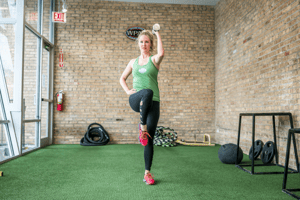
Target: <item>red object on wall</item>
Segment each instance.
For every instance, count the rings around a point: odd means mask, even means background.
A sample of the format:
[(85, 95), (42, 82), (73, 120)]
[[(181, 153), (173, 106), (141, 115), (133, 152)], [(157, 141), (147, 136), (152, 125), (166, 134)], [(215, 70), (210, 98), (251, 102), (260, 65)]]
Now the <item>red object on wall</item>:
[(57, 109), (58, 111), (62, 111), (63, 109), (63, 104), (57, 104)]
[(66, 13), (52, 12), (52, 22), (66, 23)]
[(58, 111), (62, 111), (63, 109), (63, 94), (62, 90), (58, 92), (57, 95), (57, 109)]

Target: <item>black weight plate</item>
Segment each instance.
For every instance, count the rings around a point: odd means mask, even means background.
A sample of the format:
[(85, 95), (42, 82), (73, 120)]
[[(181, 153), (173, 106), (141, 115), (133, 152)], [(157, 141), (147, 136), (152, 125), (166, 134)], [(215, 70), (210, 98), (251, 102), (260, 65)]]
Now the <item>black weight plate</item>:
[(273, 142), (272, 141), (268, 141), (264, 146), (262, 152), (261, 158), (263, 163), (266, 164), (271, 163), (275, 155), (275, 146)]
[[(263, 148), (263, 142), (260, 140), (256, 140), (254, 144), (254, 159), (257, 159), (261, 152)], [(249, 152), (249, 159), (251, 160), (253, 159), (252, 150), (252, 145)]]

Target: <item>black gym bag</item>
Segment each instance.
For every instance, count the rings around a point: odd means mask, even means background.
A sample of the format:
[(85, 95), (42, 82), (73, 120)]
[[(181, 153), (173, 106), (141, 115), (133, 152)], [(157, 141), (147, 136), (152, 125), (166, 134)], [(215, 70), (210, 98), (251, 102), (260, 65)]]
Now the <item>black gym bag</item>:
[[(110, 140), (109, 136), (105, 130), (100, 124), (97, 123), (93, 123), (89, 125), (87, 131), (84, 136), (80, 141), (80, 145), (85, 146), (102, 146), (107, 144)], [(99, 139), (98, 140), (94, 140), (95, 137), (99, 137)], [(95, 125), (97, 125), (97, 127), (91, 127)]]

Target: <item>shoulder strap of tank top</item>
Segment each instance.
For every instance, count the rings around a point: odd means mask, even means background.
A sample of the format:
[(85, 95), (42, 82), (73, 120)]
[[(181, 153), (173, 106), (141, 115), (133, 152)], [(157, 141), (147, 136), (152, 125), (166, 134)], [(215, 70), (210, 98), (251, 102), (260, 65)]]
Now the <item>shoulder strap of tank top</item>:
[(151, 56), (149, 58), (151, 62), (154, 66), (152, 59), (153, 55), (149, 55)]

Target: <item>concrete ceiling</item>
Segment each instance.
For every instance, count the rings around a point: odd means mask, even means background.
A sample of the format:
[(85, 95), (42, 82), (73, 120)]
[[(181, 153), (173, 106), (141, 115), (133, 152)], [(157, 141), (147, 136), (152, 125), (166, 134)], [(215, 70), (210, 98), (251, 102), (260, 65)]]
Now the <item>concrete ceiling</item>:
[(112, 1), (127, 2), (144, 3), (154, 3), (171, 4), (180, 4), (197, 5), (209, 5), (213, 6), (217, 4), (220, 0), (105, 0), (108, 1)]

